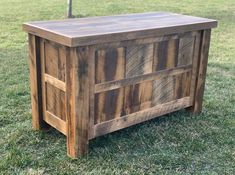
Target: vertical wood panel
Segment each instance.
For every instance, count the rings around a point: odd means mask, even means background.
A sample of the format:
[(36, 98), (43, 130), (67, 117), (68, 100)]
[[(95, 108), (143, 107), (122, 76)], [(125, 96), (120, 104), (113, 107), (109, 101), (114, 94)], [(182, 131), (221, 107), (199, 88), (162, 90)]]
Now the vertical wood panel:
[(204, 92), (206, 75), (208, 59), (209, 49), (211, 33), (211, 29), (207, 29), (209, 30), (204, 30), (202, 33), (200, 49), (200, 52), (198, 64), (197, 76), (195, 90), (194, 102), (192, 107), (189, 110), (194, 113), (200, 113), (202, 109), (202, 105)]
[[(177, 61), (178, 56), (179, 40), (177, 39), (172, 39), (174, 40), (165, 41), (157, 43), (155, 45), (154, 55), (153, 70), (156, 71), (173, 68), (177, 66), (178, 60)], [(175, 76), (170, 76), (172, 77), (168, 77), (153, 81), (153, 87), (152, 106), (153, 106), (164, 103), (174, 100)]]
[[(124, 48), (120, 47), (122, 48), (110, 48), (106, 50), (101, 50), (97, 51), (95, 56), (96, 64), (96, 75), (95, 73), (96, 79), (96, 83), (100, 83), (109, 81), (114, 80), (122, 79), (124, 78), (125, 66), (125, 52)], [(105, 92), (98, 94), (95, 95), (95, 123), (99, 123), (113, 118), (120, 117), (122, 112), (124, 90), (122, 88), (116, 90)]]
[(178, 60), (178, 64), (176, 65), (181, 66), (191, 64), (192, 64), (193, 56), (194, 45), (195, 37), (191, 35), (193, 34), (190, 32), (191, 33), (187, 33), (181, 36), (179, 42), (179, 49)]
[(67, 125), (67, 154), (73, 158), (77, 158), (78, 155), (82, 155), (88, 152), (88, 146), (89, 112), (89, 83), (90, 83), (88, 74), (90, 67), (88, 63), (89, 57), (89, 52), (88, 47), (80, 47), (76, 48), (71, 48), (70, 57), (66, 64), (66, 74), (67, 74), (66, 78), (67, 100), (67, 116), (68, 120)]
[[(125, 77), (128, 78), (139, 75), (141, 75), (152, 72), (153, 56), (153, 44), (145, 44), (147, 45), (129, 46), (126, 49), (126, 68)], [(138, 84), (127, 87), (125, 87), (124, 109), (124, 115), (128, 114), (151, 107), (152, 91), (152, 82), (146, 82), (142, 84)]]
[(46, 110), (50, 112), (59, 118), (65, 121), (66, 121), (65, 104), (65, 93), (59, 89), (53, 86), (48, 83), (46, 83), (45, 87), (46, 93), (45, 91), (46, 101)]
[(45, 41), (45, 73), (46, 73), (62, 81), (65, 81), (65, 68), (66, 54), (66, 50), (65, 46), (62, 46), (58, 44), (49, 41)]
[(31, 96), (32, 116), (32, 124), (33, 128), (37, 130), (48, 127), (48, 126), (45, 121), (44, 123), (43, 116), (42, 92), (41, 73), (41, 69), (40, 42), (40, 38), (30, 34), (28, 35), (29, 43), (29, 57), (30, 77), (30, 82)]
[(96, 52), (95, 59), (96, 70), (95, 75), (96, 76), (95, 83), (100, 83), (109, 81), (116, 80), (124, 78), (125, 64), (125, 57), (124, 52), (125, 54), (125, 49), (121, 47), (119, 48), (111, 48), (104, 50), (99, 50)]

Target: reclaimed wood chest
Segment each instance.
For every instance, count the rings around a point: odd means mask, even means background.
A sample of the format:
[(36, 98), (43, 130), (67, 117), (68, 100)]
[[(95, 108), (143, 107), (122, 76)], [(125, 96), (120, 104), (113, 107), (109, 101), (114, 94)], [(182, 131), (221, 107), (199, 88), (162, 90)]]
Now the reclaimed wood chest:
[(209, 48), (211, 29), (217, 26), (217, 21), (209, 19), (162, 12), (148, 13), (112, 16), (75, 19), (53, 21), (24, 23), (23, 28), (29, 35), (29, 56), (32, 112), (33, 128), (38, 130), (51, 126), (57, 129), (67, 137), (67, 154), (74, 158), (87, 152), (89, 140), (98, 136), (112, 132), (171, 112), (185, 108), (194, 113), (201, 112)]

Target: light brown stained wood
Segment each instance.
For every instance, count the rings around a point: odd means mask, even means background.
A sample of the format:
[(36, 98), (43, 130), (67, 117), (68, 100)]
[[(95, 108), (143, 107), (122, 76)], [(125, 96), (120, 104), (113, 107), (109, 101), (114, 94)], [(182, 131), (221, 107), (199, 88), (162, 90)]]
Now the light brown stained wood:
[[(148, 73), (152, 73), (153, 55), (153, 48), (154, 48), (153, 44), (146, 44), (144, 45), (137, 45), (126, 47), (126, 61), (125, 74), (125, 78), (130, 78), (136, 76), (143, 75)], [(124, 104), (124, 115), (126, 115), (141, 110), (151, 107), (152, 91), (152, 82), (144, 82), (146, 83), (132, 85), (127, 87), (125, 87)]]
[(90, 84), (89, 77), (89, 72), (90, 66), (89, 61), (89, 52), (88, 47), (80, 47), (76, 48), (70, 48), (70, 56), (66, 64), (66, 72), (67, 78), (66, 76), (67, 104), (67, 120), (68, 118), (67, 127), (67, 152), (70, 157), (76, 158), (80, 155), (87, 153), (88, 149), (88, 142), (89, 116), (89, 85)]
[(67, 135), (67, 129), (66, 122), (63, 120), (59, 118), (53, 114), (48, 111), (46, 111), (45, 114), (44, 120), (53, 127), (55, 128), (65, 135)]
[(200, 51), (198, 63), (197, 76), (195, 89), (195, 93), (193, 106), (189, 108), (190, 111), (194, 113), (200, 113), (202, 109), (202, 105), (204, 92), (206, 75), (208, 59), (209, 50), (211, 31), (211, 29), (207, 29), (209, 30), (204, 30), (202, 33)]
[(65, 92), (64, 92), (48, 83), (46, 83), (45, 87), (46, 92), (45, 97), (46, 95), (46, 110), (53, 114), (59, 118), (65, 121), (66, 121), (65, 103)]
[(45, 40), (45, 61), (45, 73), (46, 73), (64, 82), (65, 82), (65, 65), (66, 57), (65, 52), (66, 54), (65, 47), (55, 43), (48, 41)]
[[(178, 59), (178, 56), (179, 40), (175, 39), (176, 40), (172, 40), (160, 42), (155, 44), (153, 67), (153, 71), (157, 71), (174, 68), (177, 66)], [(153, 106), (171, 101), (175, 99), (174, 96), (174, 87), (175, 77), (173, 76), (169, 76), (161, 79), (155, 80), (154, 79), (153, 84), (152, 106)]]
[(29, 57), (30, 77), (30, 82), (31, 96), (32, 116), (32, 125), (34, 129), (39, 130), (45, 128), (49, 127), (43, 119), (43, 107), (42, 92), (41, 73), (41, 69), (40, 43), (40, 39), (37, 37), (30, 34), (28, 35), (29, 43)]
[(61, 90), (65, 92), (66, 91), (66, 87), (65, 82), (63, 82), (47, 74), (44, 74), (45, 78), (44, 76), (45, 82), (46, 82)]
[[(125, 75), (124, 76), (125, 70), (125, 52), (124, 48), (120, 47), (121, 48), (114, 48), (103, 50), (99, 50), (96, 52), (95, 59), (95, 82), (98, 83), (107, 82), (109, 81), (123, 79)], [(123, 88), (115, 90), (106, 92), (105, 92), (98, 94), (95, 95), (95, 123), (99, 123), (114, 118), (120, 117), (122, 112), (124, 90)]]
[(129, 126), (143, 122), (168, 113), (190, 106), (190, 97), (186, 97), (176, 100), (175, 100), (154, 106), (155, 107), (150, 108), (127, 115), (117, 119), (113, 119), (96, 125), (94, 127), (94, 134), (92, 138), (95, 137), (109, 133), (123, 128), (129, 127)]

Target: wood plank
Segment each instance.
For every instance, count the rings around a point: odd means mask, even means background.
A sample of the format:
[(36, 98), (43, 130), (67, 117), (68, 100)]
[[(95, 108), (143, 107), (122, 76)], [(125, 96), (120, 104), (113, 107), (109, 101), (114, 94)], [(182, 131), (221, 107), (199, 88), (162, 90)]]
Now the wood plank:
[(180, 37), (179, 42), (179, 46), (178, 61), (177, 66), (181, 66), (185, 65), (192, 64), (193, 58), (193, 54), (195, 41), (195, 37), (190, 31), (189, 33), (185, 33), (184, 35)]
[(59, 89), (65, 92), (66, 90), (66, 86), (64, 82), (59, 80), (58, 79), (51, 76), (47, 74), (43, 75), (45, 76), (45, 82), (49, 83)]
[(53, 21), (39, 22), (25, 23), (22, 28), (29, 33), (33, 33), (38, 36), (72, 47), (97, 44), (99, 43), (115, 41), (128, 40), (147, 37), (160, 36), (170, 34), (188, 32), (186, 31), (200, 30), (212, 28), (217, 26), (217, 21), (209, 19), (196, 17), (177, 14), (162, 12), (156, 12), (152, 13), (147, 13), (117, 16), (101, 17), (68, 20), (66, 21)]
[(123, 79), (125, 75), (125, 49), (122, 47), (118, 48), (111, 48), (104, 50), (100, 50), (96, 51), (95, 60), (95, 84), (114, 80)]
[(166, 114), (172, 112), (185, 108), (189, 106), (190, 106), (190, 100), (189, 96), (184, 98), (180, 99), (165, 103), (166, 104), (161, 104), (151, 108), (127, 115), (117, 119), (115, 119), (98, 124), (94, 126), (94, 134), (92, 138), (112, 132), (128, 127), (132, 125), (140, 123)]
[(143, 82), (150, 81), (158, 79), (162, 79), (162, 78), (175, 75), (180, 74), (191, 71), (192, 70), (192, 66), (190, 65), (185, 65), (187, 66), (183, 66), (175, 68), (167, 69), (143, 75), (130, 78), (128, 78), (120, 80), (112, 81), (104, 83), (96, 84), (95, 87), (95, 93), (98, 93), (106, 91), (111, 90), (117, 89), (125, 86), (129, 86), (135, 84), (137, 84)]
[(93, 136), (93, 129), (95, 121), (95, 94), (94, 90), (95, 86), (95, 52), (96, 48), (93, 46), (94, 47), (89, 46), (88, 61), (89, 69), (88, 73), (89, 81), (89, 127), (88, 137), (89, 139), (92, 134)]
[(124, 92), (124, 88), (119, 88), (121, 89), (117, 89), (105, 92), (100, 93), (95, 95), (95, 124), (100, 123), (105, 121), (110, 120), (114, 118), (117, 118), (122, 116), (123, 106)]
[[(138, 45), (130, 46), (126, 48), (126, 62), (125, 73), (125, 77), (128, 78), (134, 77), (150, 73), (152, 73), (153, 51), (154, 45), (152, 44), (147, 44), (143, 45)], [(136, 84), (129, 86), (125, 87), (124, 103), (124, 107), (123, 111), (124, 115), (132, 113), (146, 108), (151, 107), (152, 89), (152, 82), (147, 82), (140, 84)]]
[(65, 66), (66, 54), (66, 50), (65, 46), (60, 45), (56, 43), (50, 41), (44, 40), (45, 44), (45, 51), (44, 49), (45, 58), (44, 63), (45, 61), (45, 73), (62, 81), (65, 82)]
[[(155, 44), (154, 56), (153, 65), (153, 71), (169, 70), (173, 69), (177, 70), (176, 66), (177, 66), (178, 51), (179, 45), (179, 39), (174, 39), (176, 40), (172, 40), (160, 42)], [(175, 81), (174, 76), (166, 76), (163, 78), (154, 80), (153, 83), (152, 104), (152, 106), (158, 105), (164, 103), (174, 100), (174, 91)]]
[(68, 118), (67, 127), (68, 131), (67, 138), (67, 152), (70, 157), (75, 158), (88, 152), (88, 146), (89, 112), (89, 83), (90, 83), (88, 74), (90, 67), (88, 60), (89, 52), (88, 47), (79, 47), (77, 48), (71, 48), (70, 53), (70, 57), (67, 61), (66, 66), (66, 71), (67, 77), (66, 81), (67, 97), (67, 120)]
[(46, 83), (45, 84), (45, 104), (46, 102), (45, 110), (46, 110), (50, 112), (58, 117), (63, 120), (66, 121), (65, 103), (65, 92), (63, 92), (59, 89), (50, 84)]
[(43, 110), (42, 91), (41, 72), (41, 66), (40, 43), (40, 38), (30, 34), (28, 35), (29, 43), (29, 57), (30, 77), (30, 81), (31, 97), (32, 117), (32, 125), (34, 129), (39, 130), (45, 128), (46, 128), (49, 126), (44, 122), (43, 117)]
[(62, 133), (62, 134), (67, 135), (67, 129), (66, 122), (61, 119), (55, 115), (48, 111), (46, 111), (45, 115), (44, 120), (53, 127), (55, 128)]
[[(96, 63), (95, 62), (96, 67), (95, 80), (96, 83), (101, 83), (109, 81), (123, 79), (125, 76), (125, 49), (122, 47), (118, 48), (111, 48), (104, 50), (98, 50), (95, 57)], [(110, 91), (95, 95), (95, 123), (99, 123), (113, 118), (120, 117), (122, 112), (123, 101), (124, 95), (124, 89), (118, 89), (116, 90)]]
[(196, 79), (195, 93), (193, 106), (190, 108), (188, 109), (192, 112), (196, 114), (196, 113), (200, 113), (202, 109), (202, 105), (204, 92), (206, 75), (208, 59), (209, 49), (211, 33), (211, 31), (210, 29), (202, 31), (202, 35), (201, 42), (199, 60), (198, 66), (197, 81)]
[(202, 32), (201, 31), (197, 31), (195, 32), (194, 33), (195, 38), (194, 49), (193, 56), (192, 67), (193, 65), (192, 72), (191, 82), (190, 91), (190, 95), (191, 103), (193, 106), (194, 100), (195, 89), (197, 76), (198, 70), (197, 72), (198, 68), (199, 56), (200, 49), (201, 37)]

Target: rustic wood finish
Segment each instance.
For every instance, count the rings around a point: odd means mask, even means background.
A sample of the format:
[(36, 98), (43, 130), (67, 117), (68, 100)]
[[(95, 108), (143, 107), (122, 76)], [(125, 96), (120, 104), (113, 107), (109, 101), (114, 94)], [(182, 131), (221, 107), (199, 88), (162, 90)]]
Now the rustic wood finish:
[(217, 21), (208, 19), (162, 12), (160, 13), (150, 13), (79, 19), (74, 19), (62, 21), (36, 22), (24, 24), (24, 29), (29, 33), (29, 57), (33, 128), (42, 129), (51, 126), (57, 129), (67, 137), (67, 153), (70, 157), (75, 158), (88, 152), (88, 143), (90, 139), (172, 112), (185, 108), (194, 113), (199, 113), (202, 109), (202, 104), (211, 31), (211, 27), (216, 27)]
[(217, 21), (209, 19), (164, 12), (155, 12), (151, 13), (146, 13), (127, 15), (108, 16), (104, 17), (85, 18), (66, 20), (58, 21), (36, 22), (26, 23), (23, 25), (23, 29), (28, 32), (53, 41), (72, 47), (84, 45), (90, 45), (102, 43), (107, 42), (117, 42), (119, 41), (143, 38), (147, 37), (160, 36), (177, 33), (181, 33), (187, 31), (209, 29), (217, 26)]

